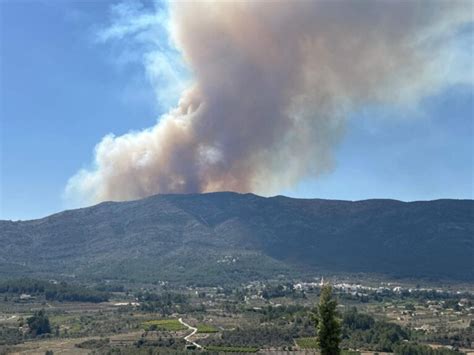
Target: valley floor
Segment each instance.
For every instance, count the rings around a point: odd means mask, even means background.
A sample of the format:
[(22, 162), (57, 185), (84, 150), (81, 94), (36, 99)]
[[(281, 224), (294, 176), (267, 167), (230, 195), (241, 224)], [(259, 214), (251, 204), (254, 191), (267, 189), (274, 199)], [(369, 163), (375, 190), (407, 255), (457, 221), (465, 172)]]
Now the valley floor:
[[(197, 351), (209, 353), (316, 354), (315, 329), (311, 314), (319, 298), (319, 281), (283, 282), (279, 281), (257, 282), (239, 286), (222, 287), (173, 286), (166, 284), (121, 284), (113, 281), (106, 284), (81, 284), (53, 286), (32, 280), (20, 280), (18, 284), (0, 288), (0, 354), (44, 354), (49, 351), (59, 354), (138, 354), (179, 353)], [(435, 290), (388, 284), (363, 286), (340, 281), (333, 284), (343, 327), (343, 349), (350, 349), (343, 354), (396, 354), (401, 344), (407, 343), (439, 349), (435, 354), (474, 354), (474, 294), (468, 290)], [(49, 333), (35, 336), (27, 321), (43, 309), (50, 325)], [(87, 302), (70, 300), (74, 298), (92, 300)]]

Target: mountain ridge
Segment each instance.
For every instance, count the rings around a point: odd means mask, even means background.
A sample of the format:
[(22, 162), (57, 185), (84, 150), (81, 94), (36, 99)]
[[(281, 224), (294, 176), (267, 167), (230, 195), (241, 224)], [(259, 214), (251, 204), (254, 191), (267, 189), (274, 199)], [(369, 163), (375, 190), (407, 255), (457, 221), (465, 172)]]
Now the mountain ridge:
[(474, 200), (444, 199), (406, 202), (388, 199), (376, 199), (353, 201), (317, 199), (296, 199), (283, 196), (263, 197), (253, 194), (242, 194), (231, 192), (216, 192), (204, 194), (159, 194), (139, 200), (120, 202), (104, 202), (94, 206), (65, 211), (39, 219), (24, 221), (0, 221), (0, 243), (5, 246), (0, 251), (0, 275), (19, 275), (30, 274), (45, 276), (74, 273), (77, 277), (152, 279), (180, 282), (219, 283), (229, 280), (243, 281), (280, 275), (295, 276), (319, 271), (375, 273), (390, 276), (444, 279), (474, 280), (472, 262), (474, 238)]
[(440, 198), (429, 200), (414, 200), (408, 201), (391, 198), (372, 198), (356, 200), (333, 199), (319, 198), (314, 198), (292, 197), (284, 195), (264, 196), (252, 193), (242, 193), (230, 191), (219, 191), (217, 192), (193, 193), (186, 194), (184, 193), (156, 194), (138, 199), (123, 201), (115, 201), (111, 200), (107, 201), (103, 201), (93, 205), (82, 207), (67, 209), (41, 217), (28, 219), (19, 219), (15, 220), (9, 219), (0, 219), (0, 222), (27, 222), (45, 219), (54, 216), (63, 214), (68, 212), (97, 207), (103, 205), (116, 204), (131, 203), (148, 199), (163, 197), (186, 196), (197, 196), (219, 194), (230, 194), (244, 196), (250, 195), (265, 199), (271, 199), (282, 198), (303, 201), (326, 201), (341, 202), (356, 203), (374, 201), (391, 201), (405, 204), (429, 202), (444, 201), (474, 201), (473, 199), (453, 198)]

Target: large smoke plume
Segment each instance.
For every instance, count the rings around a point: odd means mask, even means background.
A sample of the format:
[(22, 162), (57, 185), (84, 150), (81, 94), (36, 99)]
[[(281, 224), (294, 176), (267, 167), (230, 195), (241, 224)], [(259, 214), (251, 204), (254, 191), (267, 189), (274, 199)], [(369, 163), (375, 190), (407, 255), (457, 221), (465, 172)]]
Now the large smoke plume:
[(160, 118), (154, 127), (120, 136), (107, 135), (96, 147), (94, 166), (91, 170), (82, 170), (69, 181), (66, 194), (84, 197), (88, 202), (135, 199), (157, 193), (180, 193), (228, 190), (268, 194), (290, 186), (304, 177), (315, 176), (332, 168), (334, 148), (341, 139), (348, 114), (368, 105), (414, 105), (421, 98), (463, 80), (472, 80), (472, 73), (464, 73), (456, 67), (460, 50), (455, 42), (459, 31), (472, 21), (471, 3), (459, 1), (262, 1), (177, 2), (170, 5), (170, 34), (192, 76), (193, 83), (182, 93), (178, 106)]

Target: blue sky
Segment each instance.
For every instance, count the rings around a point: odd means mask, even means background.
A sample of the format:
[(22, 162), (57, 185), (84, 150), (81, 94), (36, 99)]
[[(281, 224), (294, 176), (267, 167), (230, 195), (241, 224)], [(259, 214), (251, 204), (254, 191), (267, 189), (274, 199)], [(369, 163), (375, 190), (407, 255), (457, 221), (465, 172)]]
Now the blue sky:
[[(169, 108), (157, 103), (154, 91), (141, 64), (133, 60), (117, 60), (117, 49), (114, 43), (98, 43), (97, 32), (109, 20), (111, 3), (104, 1), (91, 2), (31, 1), (2, 1), (0, 5), (1, 12), (0, 31), (1, 53), (0, 82), (0, 118), (1, 122), (0, 143), (0, 219), (28, 219), (42, 217), (68, 207), (62, 197), (66, 183), (79, 169), (90, 165), (93, 149), (103, 136), (111, 132), (118, 135), (152, 126), (159, 115)], [(291, 189), (282, 190), (281, 194), (292, 196), (345, 199), (388, 198), (411, 200), (446, 198), (473, 198), (473, 132), (474, 101), (472, 85), (450, 86), (434, 96), (425, 98), (414, 111), (402, 114), (383, 108), (361, 110), (350, 117), (344, 138), (336, 151), (336, 163), (333, 171), (317, 178), (306, 178)], [(464, 49), (472, 52), (472, 47)]]

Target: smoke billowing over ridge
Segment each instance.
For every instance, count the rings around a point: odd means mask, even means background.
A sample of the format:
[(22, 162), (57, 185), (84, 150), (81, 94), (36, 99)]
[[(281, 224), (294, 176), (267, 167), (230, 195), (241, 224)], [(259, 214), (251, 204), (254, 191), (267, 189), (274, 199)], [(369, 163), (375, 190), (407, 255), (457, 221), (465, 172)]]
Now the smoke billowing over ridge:
[(403, 105), (416, 103), (420, 98), (432, 94), (446, 86), (472, 80), (472, 74), (455, 67), (459, 50), (455, 42), (457, 31), (472, 20), (469, 2), (426, 1), (397, 2), (366, 0), (362, 1), (212, 2), (178, 2), (170, 5), (170, 28), (172, 40), (180, 51), (194, 81), (182, 94), (178, 106), (161, 117), (156, 125), (148, 129), (119, 136), (108, 135), (96, 146), (94, 166), (91, 170), (82, 170), (69, 180), (66, 192), (68, 196), (78, 196), (89, 202), (136, 199), (158, 193), (181, 192), (185, 193), (227, 190), (268, 194), (290, 186), (303, 178), (329, 171), (333, 166), (333, 150), (343, 136), (346, 118), (352, 112), (365, 105), (390, 104)]

